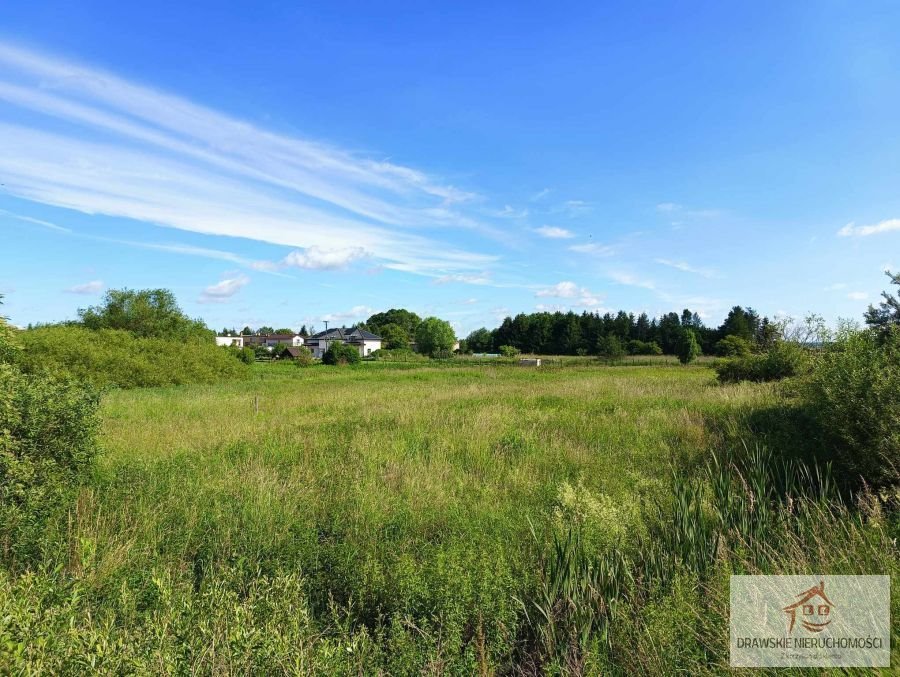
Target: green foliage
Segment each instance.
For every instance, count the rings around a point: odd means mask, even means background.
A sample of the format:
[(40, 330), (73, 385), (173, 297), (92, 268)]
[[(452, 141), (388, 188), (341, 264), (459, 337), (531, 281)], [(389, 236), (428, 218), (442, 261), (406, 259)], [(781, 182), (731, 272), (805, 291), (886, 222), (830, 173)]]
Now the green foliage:
[(293, 335), (295, 333), (293, 329), (289, 328), (280, 328), (278, 329), (271, 333), (275, 333), (274, 334)]
[(695, 332), (691, 329), (686, 328), (681, 331), (676, 347), (676, 353), (681, 364), (687, 364), (691, 362), (695, 359), (700, 356), (701, 352), (700, 346), (696, 338)]
[(255, 353), (253, 349), (247, 346), (241, 347), (231, 345), (224, 348), (230, 354), (245, 364), (253, 364), (255, 360)]
[(340, 341), (332, 341), (323, 356), (322, 363), (329, 365), (337, 365), (356, 364), (361, 361), (361, 357), (357, 348), (349, 344), (344, 343)]
[(827, 445), (833, 450), (852, 476), (878, 488), (900, 483), (900, 328), (892, 328), (883, 332), (845, 330), (817, 357), (810, 374), (798, 384), (800, 392)]
[(223, 350), (204, 337), (195, 337), (184, 341), (159, 338), (140, 338), (127, 331), (104, 329), (94, 331), (75, 326), (46, 326), (22, 332), (21, 337), (24, 347), (21, 360), (24, 371), (57, 375), (69, 375), (92, 384), (96, 387), (117, 386), (123, 388), (201, 383), (210, 383), (224, 379), (242, 378), (248, 374), (247, 367), (227, 350)]
[(472, 352), (478, 353), (491, 352), (493, 349), (493, 337), (491, 332), (487, 329), (482, 327), (470, 333), (466, 339), (468, 347)]
[(626, 350), (629, 355), (662, 355), (663, 352), (660, 346), (654, 341), (645, 341), (634, 339), (628, 342)]
[(107, 291), (102, 304), (79, 310), (80, 322), (85, 328), (93, 330), (108, 329), (128, 331), (139, 338), (163, 338), (185, 340), (191, 337), (203, 337), (211, 340), (214, 334), (202, 321), (191, 319), (181, 311), (172, 292), (166, 289), (144, 290), (135, 290), (124, 289)]
[(407, 338), (415, 336), (418, 327), (422, 320), (416, 313), (403, 309), (391, 309), (384, 312), (374, 314), (366, 320), (365, 327), (370, 331), (383, 337), (384, 328), (389, 325), (395, 325), (403, 329)]
[(455, 340), (455, 334), (451, 325), (447, 322), (435, 317), (429, 317), (422, 321), (418, 326), (415, 333), (417, 348), (420, 353), (428, 355), (434, 355), (440, 352), (452, 351)]
[(294, 361), (298, 367), (308, 367), (313, 365), (315, 361), (312, 351), (307, 346), (300, 346), (298, 349), (298, 354)]
[[(865, 319), (867, 324), (872, 327), (884, 331), (893, 326), (900, 326), (900, 297), (892, 295), (886, 291), (881, 293), (884, 300), (880, 303), (878, 308), (870, 305), (865, 315)], [(890, 279), (892, 284), (900, 286), (900, 273), (891, 273), (889, 270), (884, 272)]]
[(741, 381), (751, 381), (756, 382), (775, 381), (799, 375), (805, 372), (809, 365), (809, 356), (806, 350), (796, 343), (787, 341), (778, 341), (769, 351), (763, 354), (752, 354), (748, 356), (723, 360), (717, 363), (715, 367), (719, 381), (723, 383), (733, 383)]
[(600, 338), (598, 342), (597, 349), (597, 354), (608, 360), (620, 360), (625, 354), (625, 350), (619, 337), (614, 334), (609, 334)]
[(75, 487), (97, 451), (95, 440), (99, 422), (96, 415), (99, 399), (94, 391), (68, 379), (57, 379), (23, 374), (11, 365), (0, 364), (0, 561), (10, 568), (36, 562), (41, 549), (45, 529), (49, 520), (66, 508)]
[(384, 348), (375, 351), (370, 355), (378, 361), (391, 362), (429, 362), (429, 357), (418, 353), (407, 347), (400, 349), (392, 350)]
[(716, 343), (716, 354), (722, 357), (735, 358), (745, 358), (752, 354), (752, 347), (749, 341), (739, 336), (729, 335), (722, 339)]
[(391, 350), (400, 349), (409, 349), (409, 335), (407, 331), (403, 326), (393, 323), (389, 323), (380, 327), (378, 332), (382, 339), (384, 348)]
[(499, 347), (498, 351), (501, 356), (509, 358), (515, 357), (520, 354), (520, 350), (512, 346), (504, 345)]
[[(21, 346), (17, 334), (19, 333), (13, 327), (9, 326), (5, 317), (0, 316), (0, 364), (12, 362), (16, 360), (21, 350)], [(0, 305), (2, 305), (2, 294), (0, 294)]]

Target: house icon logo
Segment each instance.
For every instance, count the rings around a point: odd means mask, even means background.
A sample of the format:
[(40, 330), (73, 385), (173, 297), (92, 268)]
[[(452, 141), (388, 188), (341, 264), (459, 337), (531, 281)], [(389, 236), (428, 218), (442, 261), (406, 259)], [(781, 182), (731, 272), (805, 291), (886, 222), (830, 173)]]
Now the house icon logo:
[(820, 580), (819, 585), (811, 587), (797, 595), (798, 601), (782, 609), (789, 616), (789, 634), (793, 633), (798, 617), (802, 626), (809, 631), (818, 633), (824, 630), (826, 626), (830, 624), (832, 611), (835, 607), (824, 592), (824, 580)]

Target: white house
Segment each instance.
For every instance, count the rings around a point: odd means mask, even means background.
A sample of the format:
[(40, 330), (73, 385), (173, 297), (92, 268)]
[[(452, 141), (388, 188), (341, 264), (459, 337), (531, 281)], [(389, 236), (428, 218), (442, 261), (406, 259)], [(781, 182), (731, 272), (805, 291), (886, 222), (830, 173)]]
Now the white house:
[(306, 338), (304, 345), (312, 351), (314, 357), (321, 358), (333, 342), (338, 341), (354, 346), (358, 349), (362, 357), (366, 357), (382, 347), (382, 338), (370, 332), (354, 327), (350, 329), (342, 328), (336, 328), (323, 331)]
[(243, 336), (216, 336), (216, 346), (235, 346), (239, 348), (243, 348), (244, 346)]

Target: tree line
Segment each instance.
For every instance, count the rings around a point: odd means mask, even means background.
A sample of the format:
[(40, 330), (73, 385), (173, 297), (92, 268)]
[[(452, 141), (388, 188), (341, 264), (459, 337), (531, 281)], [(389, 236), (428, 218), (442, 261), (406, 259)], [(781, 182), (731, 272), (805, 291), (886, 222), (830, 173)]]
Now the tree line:
[[(671, 312), (652, 319), (647, 313), (634, 314), (623, 311), (601, 314), (597, 313), (553, 312), (522, 313), (504, 319), (500, 326), (492, 330), (481, 328), (469, 333), (462, 347), (473, 352), (499, 352), (503, 346), (510, 346), (524, 353), (576, 355), (606, 355), (619, 352), (633, 354), (677, 354), (687, 331), (692, 334), (703, 353), (710, 354), (728, 351), (727, 345), (737, 342), (741, 349), (768, 349), (779, 336), (778, 324), (749, 307), (734, 306), (719, 327), (707, 327), (697, 312), (685, 308), (681, 313)], [(719, 345), (726, 338), (726, 344)]]

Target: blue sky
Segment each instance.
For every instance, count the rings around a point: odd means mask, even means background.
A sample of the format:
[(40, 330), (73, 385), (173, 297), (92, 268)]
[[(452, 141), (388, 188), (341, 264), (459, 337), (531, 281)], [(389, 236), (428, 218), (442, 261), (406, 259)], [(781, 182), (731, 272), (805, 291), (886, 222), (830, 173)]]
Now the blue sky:
[(71, 318), (108, 288), (169, 287), (188, 313), (216, 327), (351, 323), (393, 306), (453, 321), (459, 334), (498, 323), (504, 315), (543, 309), (666, 311), (689, 307), (716, 325), (733, 304), (752, 305), (762, 313), (857, 318), (885, 286), (884, 267), (900, 268), (900, 8), (897, 3), (560, 3), (540, 6), (523, 3), (194, 3), (46, 2), (6, 2), (0, 13), (0, 283), (5, 313), (17, 324)]

